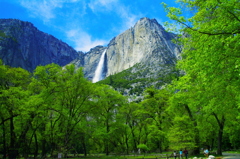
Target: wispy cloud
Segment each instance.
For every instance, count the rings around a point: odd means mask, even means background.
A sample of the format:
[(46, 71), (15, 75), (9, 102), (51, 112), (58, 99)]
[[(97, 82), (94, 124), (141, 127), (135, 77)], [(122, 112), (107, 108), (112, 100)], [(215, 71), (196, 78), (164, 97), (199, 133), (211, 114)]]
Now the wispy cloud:
[(40, 17), (44, 22), (50, 21), (49, 20), (56, 17), (56, 15), (54, 11), (57, 8), (62, 8), (63, 1), (53, 0), (50, 1), (46, 0), (39, 1), (25, 0), (21, 0), (21, 5), (27, 9), (29, 10), (30, 16), (36, 17)]
[[(29, 11), (29, 16), (39, 19), (43, 21), (45, 25), (50, 26), (56, 30), (61, 30), (67, 39), (71, 41), (73, 46), (76, 50), (83, 51), (89, 51), (93, 47), (100, 45), (106, 45), (111, 37), (107, 37), (103, 34), (107, 34), (110, 32), (114, 32), (115, 35), (119, 34), (128, 29), (134, 25), (138, 19), (142, 17), (141, 13), (136, 14), (131, 12), (131, 6), (127, 6), (128, 3), (125, 4), (119, 0), (20, 0), (20, 4)], [(95, 26), (102, 24), (107, 26), (103, 29), (98, 29), (100, 28), (95, 29), (91, 26), (91, 22)], [(116, 18), (114, 23), (112, 18)], [(112, 28), (106, 28), (110, 26)], [(97, 35), (98, 37), (94, 37)]]
[(134, 15), (131, 11), (131, 8), (127, 6), (120, 1), (116, 0), (91, 0), (90, 4), (89, 2), (88, 4), (89, 8), (96, 14), (103, 12), (112, 12), (109, 14), (116, 14), (117, 17), (120, 18), (122, 24), (115, 29), (118, 30), (121, 32), (133, 26), (136, 22), (136, 21), (142, 17), (141, 13), (135, 14)]
[(98, 45), (105, 45), (109, 42), (105, 40), (93, 39), (92, 36), (85, 32), (80, 30), (81, 29), (73, 29), (66, 32), (68, 38), (75, 43), (75, 48), (76, 50), (86, 52), (90, 50), (90, 48), (92, 48)]
[(137, 19), (138, 21), (140, 17), (141, 19), (142, 15), (139, 13), (138, 15), (131, 13), (130, 9), (127, 7), (122, 5), (122, 6), (118, 8), (117, 12), (121, 18), (123, 22), (122, 24), (122, 28), (121, 32), (122, 31), (134, 26), (134, 25), (137, 21)]
[(89, 7), (92, 11), (96, 13), (97, 12), (108, 11), (112, 11), (114, 7), (114, 5), (115, 7), (117, 3), (118, 5), (118, 0), (91, 0), (88, 4)]
[[(77, 0), (20, 0), (20, 5), (28, 10), (30, 16), (41, 19), (44, 22), (49, 22), (49, 21), (54, 19), (68, 17), (73, 15), (74, 14), (78, 15), (81, 14), (85, 14), (86, 6), (85, 1)], [(63, 19), (61, 20), (65, 21), (68, 19)]]

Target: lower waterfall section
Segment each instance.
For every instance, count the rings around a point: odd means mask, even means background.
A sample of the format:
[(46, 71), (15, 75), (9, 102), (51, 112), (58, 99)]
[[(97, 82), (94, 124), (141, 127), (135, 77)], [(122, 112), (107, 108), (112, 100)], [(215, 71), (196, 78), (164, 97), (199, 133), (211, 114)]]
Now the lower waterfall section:
[(100, 60), (96, 69), (95, 72), (92, 82), (95, 83), (103, 79), (103, 74), (104, 64), (105, 56), (107, 49), (105, 49), (100, 58)]

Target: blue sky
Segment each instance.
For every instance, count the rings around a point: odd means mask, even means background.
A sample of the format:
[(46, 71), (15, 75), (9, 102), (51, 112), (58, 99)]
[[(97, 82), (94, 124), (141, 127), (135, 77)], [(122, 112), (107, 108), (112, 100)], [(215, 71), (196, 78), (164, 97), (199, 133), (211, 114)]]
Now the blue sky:
[(133, 26), (142, 17), (154, 18), (161, 24), (166, 21), (169, 21), (160, 2), (164, 2), (171, 6), (176, 6), (175, 0), (0, 0), (0, 18), (8, 18), (17, 19), (33, 23), (35, 27), (44, 32), (50, 34), (71, 46), (78, 51), (86, 52), (98, 45), (107, 45), (112, 38), (123, 32)]

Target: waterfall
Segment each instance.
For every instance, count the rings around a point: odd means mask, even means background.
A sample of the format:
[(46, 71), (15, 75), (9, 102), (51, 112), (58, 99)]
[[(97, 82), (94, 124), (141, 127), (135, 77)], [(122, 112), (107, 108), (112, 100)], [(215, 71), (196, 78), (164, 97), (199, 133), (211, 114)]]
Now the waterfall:
[(100, 58), (100, 60), (96, 69), (95, 72), (92, 82), (95, 83), (103, 79), (103, 75), (102, 77), (104, 66), (104, 62), (105, 56), (107, 49), (105, 49)]

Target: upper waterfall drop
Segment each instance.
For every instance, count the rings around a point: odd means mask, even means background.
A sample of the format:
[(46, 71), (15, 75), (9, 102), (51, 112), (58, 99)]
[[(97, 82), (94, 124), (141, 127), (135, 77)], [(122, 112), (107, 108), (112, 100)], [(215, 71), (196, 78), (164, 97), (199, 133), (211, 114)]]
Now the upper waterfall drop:
[(104, 62), (105, 56), (107, 49), (105, 49), (100, 58), (100, 60), (96, 69), (95, 72), (92, 82), (95, 83), (103, 79), (103, 75), (101, 74), (103, 74)]

